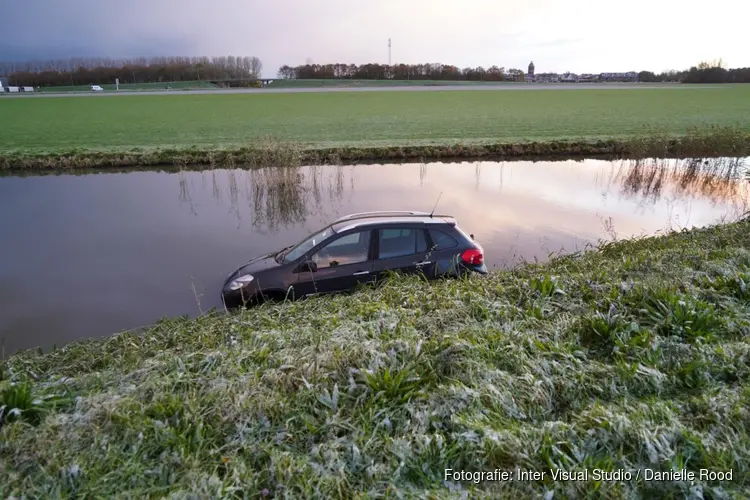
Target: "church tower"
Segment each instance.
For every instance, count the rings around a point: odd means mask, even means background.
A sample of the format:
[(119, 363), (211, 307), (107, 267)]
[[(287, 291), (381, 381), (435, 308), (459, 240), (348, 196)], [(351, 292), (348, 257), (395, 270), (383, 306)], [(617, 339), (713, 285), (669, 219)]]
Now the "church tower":
[(528, 75), (532, 77), (534, 76), (535, 67), (533, 61), (529, 64), (528, 69)]

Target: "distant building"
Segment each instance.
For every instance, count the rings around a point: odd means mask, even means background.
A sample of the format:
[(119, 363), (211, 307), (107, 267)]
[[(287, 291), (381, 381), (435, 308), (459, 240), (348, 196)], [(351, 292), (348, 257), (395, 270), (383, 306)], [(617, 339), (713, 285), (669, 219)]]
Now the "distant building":
[(526, 81), (534, 82), (535, 80), (535, 67), (533, 61), (529, 64), (528, 68), (528, 72), (526, 76)]
[(604, 73), (597, 74), (587, 73), (579, 74), (568, 72), (562, 74), (554, 73), (535, 73), (535, 66), (532, 60), (529, 65), (526, 75), (520, 70), (510, 70), (506, 78), (510, 81), (522, 82), (547, 83), (583, 83), (587, 82), (591, 83), (598, 82), (638, 82), (638, 73), (632, 71), (630, 72)]
[(542, 73), (534, 75), (534, 81), (540, 83), (558, 83), (560, 80), (560, 75), (555, 73)]
[(632, 72), (616, 73), (602, 73), (599, 78), (604, 81), (621, 82), (638, 82), (638, 73), (630, 71)]
[(579, 81), (579, 79), (578, 75), (568, 72), (561, 76), (560, 81), (563, 82), (571, 83), (575, 83)]

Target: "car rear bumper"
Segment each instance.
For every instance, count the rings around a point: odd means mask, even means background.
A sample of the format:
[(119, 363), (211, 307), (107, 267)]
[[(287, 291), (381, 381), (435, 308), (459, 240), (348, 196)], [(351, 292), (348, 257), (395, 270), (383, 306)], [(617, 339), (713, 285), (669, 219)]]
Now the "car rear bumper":
[(485, 264), (480, 264), (482, 265), (466, 265), (467, 268), (471, 270), (480, 274), (484, 275), (488, 274), (488, 270)]

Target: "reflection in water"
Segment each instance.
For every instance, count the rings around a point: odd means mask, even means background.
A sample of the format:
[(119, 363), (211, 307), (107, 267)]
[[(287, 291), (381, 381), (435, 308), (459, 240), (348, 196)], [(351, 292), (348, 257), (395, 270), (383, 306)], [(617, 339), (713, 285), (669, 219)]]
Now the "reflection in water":
[[(703, 158), (682, 160), (671, 159), (627, 160), (613, 162), (598, 160), (528, 163), (507, 162), (500, 164), (486, 162), (481, 164), (483, 179), (475, 189), (479, 193), (489, 191), (488, 186), (494, 186), (495, 196), (491, 203), (497, 207), (513, 205), (518, 219), (511, 221), (503, 218), (501, 224), (541, 228), (551, 232), (576, 233), (590, 242), (647, 235), (705, 224), (735, 220), (747, 214), (750, 203), (750, 187), (747, 158)], [(529, 244), (505, 264), (524, 259), (523, 254), (538, 256)], [(599, 226), (598, 231), (586, 222), (587, 212), (594, 212)], [(551, 250), (567, 252), (581, 249), (576, 242), (575, 248), (561, 246)], [(591, 195), (594, 185), (600, 194), (598, 199)], [(548, 221), (542, 222), (538, 212), (544, 212)], [(544, 206), (546, 202), (554, 204), (554, 210)], [(527, 192), (519, 199), (520, 190)], [(566, 211), (569, 217), (559, 216)], [(551, 241), (563, 239), (558, 236)]]
[[(307, 218), (312, 215), (324, 215), (329, 208), (339, 205), (344, 193), (345, 166), (324, 167), (319, 165), (299, 168), (275, 167), (246, 170), (242, 169), (204, 172), (200, 174), (205, 188), (205, 176), (210, 174), (212, 181), (212, 195), (215, 200), (222, 201), (225, 194), (217, 177), (221, 175), (226, 176), (227, 192), (230, 203), (230, 212), (241, 219), (240, 196), (240, 182), (244, 181), (244, 199), (252, 210), (252, 226), (261, 232), (267, 230), (276, 231), (281, 227), (287, 228), (292, 225), (306, 222)], [(179, 200), (190, 208), (191, 213), (198, 215), (190, 193), (190, 188), (185, 171), (178, 173), (179, 193)], [(352, 174), (350, 191), (354, 191), (354, 178)]]
[[(715, 203), (739, 199), (747, 194), (747, 183), (750, 173), (746, 158), (698, 158), (696, 159), (658, 159), (624, 160), (613, 162), (606, 183), (608, 189), (616, 185), (621, 187), (620, 193), (629, 199), (640, 198), (651, 203), (656, 203), (663, 197), (665, 187), (674, 190), (671, 194), (681, 198), (692, 198), (701, 197), (709, 199)], [(492, 168), (499, 166), (500, 176), (499, 184), (502, 189), (505, 164), (512, 166), (514, 162), (501, 163), (479, 162), (475, 165), (476, 188), (480, 186), (482, 166), (488, 165)], [(427, 165), (423, 164), (420, 168), (420, 180), (422, 184), (427, 177)], [(595, 163), (590, 160), (584, 160), (580, 163)]]
[[(504, 267), (521, 261), (544, 260), (553, 252), (582, 250), (602, 239), (656, 234), (675, 225), (687, 227), (734, 219), (747, 211), (748, 182), (741, 179), (747, 168), (741, 159), (611, 162), (600, 160), (549, 162), (480, 162), (309, 167), (165, 172), (137, 172), (72, 176), (0, 177), (0, 211), (14, 216), (0, 217), (3, 257), (0, 261), (0, 338), (8, 353), (24, 347), (60, 345), (76, 338), (103, 335), (152, 323), (160, 317), (200, 313), (221, 305), (219, 289), (228, 273), (251, 258), (296, 243), (345, 213), (398, 209), (433, 210), (454, 215), (467, 233), (473, 233), (484, 248), (488, 268)], [(38, 287), (41, 281), (55, 286)]]
[(184, 202), (189, 206), (191, 211), (193, 215), (197, 215), (194, 209), (191, 196), (190, 195), (190, 191), (187, 184), (187, 180), (183, 171), (178, 172), (178, 179), (180, 191), (179, 199)]
[[(498, 176), (497, 193), (502, 192), (506, 175), (510, 174), (511, 190), (518, 191), (518, 185), (513, 183), (513, 176), (535, 173), (538, 184), (530, 187), (540, 193), (549, 187), (553, 177), (535, 172), (537, 166), (554, 174), (564, 171), (565, 164), (579, 170), (594, 170), (595, 184), (604, 189), (602, 195), (606, 198), (618, 192), (622, 199), (634, 201), (637, 208), (662, 203), (671, 215), (675, 203), (699, 199), (715, 204), (727, 204), (733, 207), (730, 215), (743, 214), (747, 207), (747, 166), (744, 158), (710, 158), (681, 160), (667, 159), (625, 160), (617, 162), (593, 161), (522, 164), (518, 162), (474, 162), (474, 190), (478, 191), (486, 186), (481, 173), (496, 172)], [(212, 197), (220, 202), (227, 196), (230, 203), (230, 213), (240, 220), (245, 209), (240, 206), (240, 186), (244, 187), (244, 201), (250, 209), (252, 225), (257, 232), (263, 233), (305, 223), (312, 214), (324, 219), (341, 204), (345, 191), (345, 176), (350, 178), (349, 196), (353, 195), (355, 184), (355, 173), (373, 169), (385, 170), (389, 166), (363, 165), (358, 167), (326, 166), (311, 166), (299, 168), (273, 167), (258, 169), (209, 171), (200, 173), (202, 188), (206, 189), (206, 176), (210, 176)], [(198, 215), (190, 192), (192, 184), (186, 176), (195, 176), (194, 172), (180, 172), (178, 176), (180, 201), (189, 207), (191, 214)], [(419, 188), (425, 188), (430, 169), (453, 168), (458, 173), (466, 168), (465, 164), (420, 163), (419, 168)], [(610, 239), (616, 236), (614, 217), (596, 214), (605, 233)], [(400, 171), (407, 172), (416, 165), (410, 164), (394, 166)], [(663, 228), (672, 229), (672, 215)], [(459, 188), (449, 182), (444, 189)], [(395, 207), (380, 205), (376, 209), (391, 209)], [(400, 198), (398, 207), (404, 207), (404, 201)], [(365, 180), (368, 189), (373, 183)], [(391, 171), (385, 177), (392, 180)], [(392, 189), (399, 191), (397, 182)]]
[(623, 162), (615, 177), (615, 181), (621, 184), (623, 193), (633, 196), (640, 196), (655, 203), (662, 195), (665, 185), (673, 188), (678, 197), (704, 197), (715, 203), (739, 198), (746, 189), (744, 180), (747, 170), (744, 158), (712, 158), (710, 159), (664, 160), (653, 160), (653, 159)]
[(319, 187), (317, 181), (317, 170), (312, 170), (312, 183), (308, 184), (303, 172), (292, 168), (281, 168), (277, 167), (250, 171), (250, 178), (253, 188), (252, 196), (254, 213), (253, 225), (257, 227), (267, 226), (271, 228), (276, 227), (281, 224), (287, 226), (292, 223), (306, 220), (310, 192), (314, 193), (312, 197), (312, 206), (319, 206)]

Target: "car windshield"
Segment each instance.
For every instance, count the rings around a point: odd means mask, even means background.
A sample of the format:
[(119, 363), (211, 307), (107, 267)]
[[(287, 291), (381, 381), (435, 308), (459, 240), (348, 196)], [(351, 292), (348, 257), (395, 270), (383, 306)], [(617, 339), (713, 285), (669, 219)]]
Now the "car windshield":
[(329, 238), (333, 234), (333, 230), (331, 228), (327, 228), (315, 234), (314, 234), (295, 246), (283, 255), (283, 263), (288, 263), (296, 260), (302, 256), (306, 252), (325, 239)]

